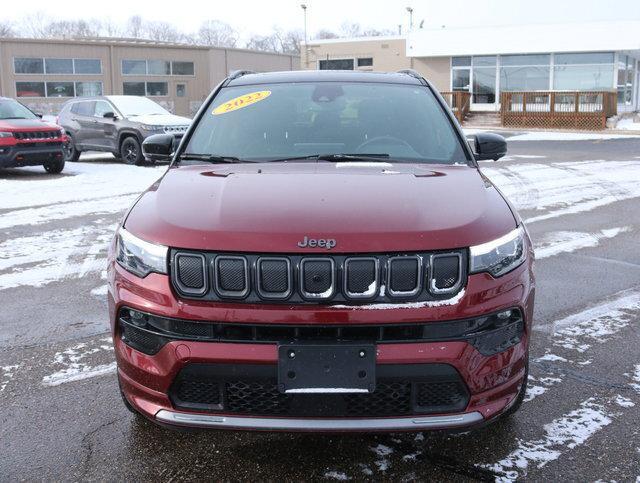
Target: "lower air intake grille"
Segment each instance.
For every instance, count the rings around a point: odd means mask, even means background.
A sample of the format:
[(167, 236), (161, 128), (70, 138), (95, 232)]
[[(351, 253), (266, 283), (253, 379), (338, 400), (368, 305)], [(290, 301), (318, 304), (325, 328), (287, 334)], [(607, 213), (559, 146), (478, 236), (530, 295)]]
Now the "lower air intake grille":
[(394, 365), (381, 365), (377, 367), (378, 379), (375, 392), (366, 394), (282, 394), (278, 389), (275, 366), (208, 364), (197, 364), (193, 363), (182, 369), (169, 391), (169, 395), (176, 409), (197, 409), (220, 413), (253, 416), (310, 417), (378, 417), (460, 412), (465, 409), (470, 395), (456, 370), (451, 366), (443, 364)]

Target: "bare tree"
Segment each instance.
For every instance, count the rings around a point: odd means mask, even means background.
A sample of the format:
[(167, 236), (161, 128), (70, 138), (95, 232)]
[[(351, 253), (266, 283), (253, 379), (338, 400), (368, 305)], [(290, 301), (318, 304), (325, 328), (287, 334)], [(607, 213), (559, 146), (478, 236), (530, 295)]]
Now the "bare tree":
[(238, 40), (238, 32), (228, 24), (217, 20), (207, 20), (202, 23), (196, 37), (197, 42), (204, 45), (223, 47), (235, 47)]
[(0, 38), (13, 37), (17, 36), (16, 35), (13, 25), (8, 22), (4, 22), (0, 23)]
[(97, 20), (93, 19), (94, 20), (64, 20), (51, 22), (45, 27), (44, 31), (47, 38), (71, 38), (96, 37), (100, 35), (102, 27), (101, 23)]
[(168, 42), (183, 42), (185, 39), (185, 35), (177, 30), (174, 26), (166, 22), (148, 22), (144, 24), (144, 37), (153, 40)]
[(347, 37), (349, 38), (362, 36), (362, 30), (360, 24), (356, 23), (348, 22), (343, 22), (340, 29), (340, 33), (341, 33), (340, 37)]
[(25, 37), (36, 38), (46, 38), (47, 34), (47, 29), (50, 22), (46, 16), (41, 12), (37, 12), (23, 18), (19, 24), (17, 30), (22, 33)]
[(327, 30), (324, 29), (317, 32), (314, 38), (317, 39), (332, 39), (339, 38), (339, 36), (334, 32)]
[(274, 34), (266, 36), (258, 35), (253, 36), (246, 42), (246, 48), (256, 50), (274, 52), (279, 52), (280, 44), (278, 37)]
[(138, 38), (142, 37), (143, 33), (143, 20), (141, 16), (136, 15), (129, 18), (127, 22), (127, 26), (125, 30), (125, 34), (129, 37), (134, 38)]

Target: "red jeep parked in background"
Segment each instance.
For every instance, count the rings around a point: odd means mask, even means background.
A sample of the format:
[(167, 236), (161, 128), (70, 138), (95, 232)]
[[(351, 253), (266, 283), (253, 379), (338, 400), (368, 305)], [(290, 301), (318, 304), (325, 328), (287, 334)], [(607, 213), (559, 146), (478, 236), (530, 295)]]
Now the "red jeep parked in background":
[(29, 109), (13, 99), (0, 97), (0, 168), (42, 165), (48, 173), (60, 173), (64, 167), (63, 146), (66, 141), (66, 137), (59, 126), (44, 121)]

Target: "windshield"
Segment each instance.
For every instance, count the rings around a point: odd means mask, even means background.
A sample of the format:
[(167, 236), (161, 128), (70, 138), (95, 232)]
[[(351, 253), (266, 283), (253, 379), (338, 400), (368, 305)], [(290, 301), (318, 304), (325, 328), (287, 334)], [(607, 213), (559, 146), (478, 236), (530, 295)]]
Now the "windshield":
[(38, 117), (27, 108), (18, 102), (14, 100), (9, 99), (7, 100), (0, 100), (0, 119), (35, 119)]
[(133, 96), (110, 96), (109, 100), (113, 103), (123, 116), (130, 117), (144, 115), (164, 115), (171, 113), (155, 102), (145, 97)]
[(265, 161), (319, 155), (325, 156), (338, 154), (379, 156), (381, 161), (425, 162), (451, 164), (468, 162), (462, 146), (443, 110), (429, 89), (423, 86), (398, 84), (337, 82), (309, 82), (247, 86), (223, 88), (198, 124), (184, 152), (218, 156), (233, 157), (248, 161), (261, 160)]

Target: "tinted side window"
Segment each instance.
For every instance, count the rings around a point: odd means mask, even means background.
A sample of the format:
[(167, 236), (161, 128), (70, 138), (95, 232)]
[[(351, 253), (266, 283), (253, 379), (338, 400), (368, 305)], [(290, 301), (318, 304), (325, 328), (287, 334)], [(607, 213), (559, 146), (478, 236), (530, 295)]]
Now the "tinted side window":
[(115, 112), (115, 110), (109, 103), (105, 101), (100, 100), (95, 102), (94, 116), (97, 117), (102, 118), (106, 112)]
[(94, 110), (95, 101), (89, 101), (85, 102), (79, 102), (74, 104), (71, 108), (71, 112), (78, 115), (85, 116), (93, 116)]

